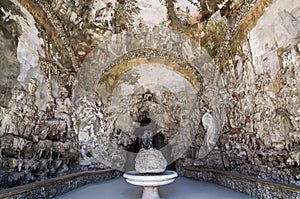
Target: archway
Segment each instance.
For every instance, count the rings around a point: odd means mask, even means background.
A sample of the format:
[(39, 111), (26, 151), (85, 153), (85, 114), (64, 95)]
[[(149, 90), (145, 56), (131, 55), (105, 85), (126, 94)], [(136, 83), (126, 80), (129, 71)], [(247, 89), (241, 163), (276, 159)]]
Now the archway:
[[(103, 135), (97, 137), (99, 143), (106, 143), (110, 141), (105, 147), (110, 147), (113, 154), (107, 155), (104, 147), (94, 151), (97, 156), (97, 161), (108, 162), (114, 162), (119, 161), (120, 170), (124, 169), (124, 163), (128, 154), (136, 151), (136, 149), (126, 149), (130, 146), (134, 146), (137, 139), (133, 132), (140, 126), (139, 121), (143, 120), (145, 113), (142, 109), (147, 109), (148, 119), (152, 120), (160, 127), (166, 146), (171, 146), (170, 161), (173, 161), (183, 156), (196, 134), (204, 128), (199, 128), (201, 124), (201, 118), (207, 110), (214, 114), (212, 124), (214, 122), (216, 133), (208, 137), (213, 138), (213, 142), (217, 141), (220, 130), (224, 122), (222, 118), (222, 110), (220, 93), (221, 87), (218, 70), (206, 52), (192, 41), (177, 33), (147, 31), (147, 34), (166, 34), (157, 36), (158, 40), (146, 41), (143, 33), (115, 35), (123, 45), (115, 43), (116, 37), (103, 45), (95, 48), (90, 54), (81, 68), (77, 78), (79, 82), (76, 87), (73, 100), (77, 103), (83, 95), (91, 100), (95, 100), (95, 93), (102, 98), (109, 116), (105, 118), (109, 124)], [(147, 92), (154, 94), (154, 99), (139, 103)], [(118, 138), (122, 139), (114, 142), (114, 132), (119, 132)], [(204, 150), (203, 155), (209, 151), (207, 144), (203, 144)], [(178, 39), (175, 41), (169, 39), (173, 37)], [(167, 147), (161, 147), (162, 152)], [(143, 113), (139, 120), (139, 113)], [(200, 133), (205, 136), (205, 132)]]

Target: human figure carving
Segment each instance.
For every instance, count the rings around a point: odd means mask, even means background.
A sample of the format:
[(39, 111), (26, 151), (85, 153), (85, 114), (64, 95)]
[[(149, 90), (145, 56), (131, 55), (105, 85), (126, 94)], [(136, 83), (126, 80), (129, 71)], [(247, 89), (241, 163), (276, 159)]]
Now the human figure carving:
[(112, 29), (112, 22), (113, 10), (113, 6), (111, 2), (107, 2), (109, 3), (106, 3), (106, 7), (103, 8), (96, 11), (95, 15), (94, 24), (104, 27), (110, 29)]
[(210, 113), (205, 113), (202, 118), (202, 122), (203, 126), (206, 131), (206, 135), (205, 136), (204, 141), (198, 153), (198, 157), (201, 158), (205, 157), (213, 148), (215, 145), (218, 139), (218, 131), (216, 126), (215, 121), (213, 117)]
[(37, 89), (39, 82), (35, 79), (33, 78), (29, 80), (28, 85), (28, 91), (30, 95), (34, 95), (37, 90)]
[(49, 127), (48, 127), (46, 122), (47, 118), (47, 115), (45, 111), (40, 111), (38, 114), (38, 118), (36, 124), (35, 131), (34, 133), (37, 139), (36, 141), (35, 139), (36, 143), (40, 137), (41, 140), (42, 139), (46, 139), (49, 129)]
[(18, 90), (11, 102), (9, 104), (9, 109), (10, 109), (8, 113), (4, 115), (2, 122), (2, 124), (0, 130), (0, 136), (4, 135), (5, 134), (11, 134), (18, 135), (18, 127), (20, 120), (23, 116), (22, 114), (23, 112), (23, 104), (22, 102), (24, 98), (26, 93), (25, 90), (21, 89), (19, 90)]
[(150, 149), (154, 147), (153, 146), (152, 131), (150, 130), (145, 130), (143, 135), (142, 138), (142, 148), (146, 149)]
[(83, 160), (87, 160), (88, 158), (86, 154), (87, 153), (86, 149), (87, 147), (85, 143), (83, 143), (80, 150), (81, 156)]
[(67, 137), (70, 138), (71, 136), (72, 124), (72, 120), (70, 114), (71, 114), (72, 106), (71, 100), (68, 97), (68, 92), (65, 88), (61, 93), (61, 97), (57, 98), (56, 101), (56, 107), (54, 113), (54, 117), (57, 119), (61, 119), (65, 121), (67, 125)]

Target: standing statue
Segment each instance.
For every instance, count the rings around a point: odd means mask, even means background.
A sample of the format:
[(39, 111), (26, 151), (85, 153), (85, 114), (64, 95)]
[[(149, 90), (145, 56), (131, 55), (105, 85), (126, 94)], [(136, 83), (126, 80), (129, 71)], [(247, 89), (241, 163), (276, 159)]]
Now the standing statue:
[(68, 92), (65, 88), (61, 93), (61, 96), (58, 98), (56, 98), (56, 107), (54, 113), (54, 117), (57, 119), (61, 119), (65, 121), (67, 126), (67, 138), (69, 138), (73, 135), (71, 135), (72, 127), (72, 121), (71, 117), (72, 107), (72, 103), (68, 96)]
[(35, 79), (33, 78), (29, 80), (28, 85), (28, 91), (30, 95), (34, 95), (37, 90), (37, 89), (39, 82)]
[(205, 130), (206, 130), (206, 134), (203, 143), (198, 152), (198, 158), (203, 158), (213, 149), (217, 142), (219, 137), (219, 132), (217, 127), (216, 122), (214, 118), (211, 114), (207, 112), (202, 117), (202, 124)]
[(152, 131), (150, 130), (145, 130), (143, 135), (142, 138), (142, 148), (145, 149), (152, 149), (153, 147)]
[(39, 139), (46, 139), (47, 135), (48, 135), (49, 127), (47, 124), (47, 115), (45, 111), (39, 111), (38, 114), (36, 124), (34, 131), (33, 141), (38, 142)]

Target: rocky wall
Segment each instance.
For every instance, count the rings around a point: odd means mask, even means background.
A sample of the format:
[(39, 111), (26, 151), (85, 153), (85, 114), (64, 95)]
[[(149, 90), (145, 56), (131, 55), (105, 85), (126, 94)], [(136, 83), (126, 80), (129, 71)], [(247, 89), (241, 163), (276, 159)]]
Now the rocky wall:
[[(173, 160), (185, 158), (177, 162), (179, 172), (187, 165), (205, 168), (236, 171), (242, 174), (292, 184), (299, 184), (300, 177), (299, 170), (299, 77), (299, 9), (297, 0), (275, 1), (247, 37), (237, 40), (232, 34), (249, 9), (254, 5), (256, 1), (219, 1), (220, 5), (207, 1), (191, 4), (199, 10), (195, 16), (191, 16), (188, 9), (184, 11), (172, 0), (156, 2), (162, 3), (171, 26), (165, 21), (152, 27), (150, 22), (138, 24), (132, 19), (139, 14), (138, 1), (118, 1), (113, 4), (89, 5), (85, 2), (73, 1), (69, 4), (66, 0), (48, 1), (12, 1), (9, 6), (1, 1), (1, 51), (0, 98), (0, 156), (1, 178), (1, 189), (67, 174), (80, 170), (111, 167), (123, 170), (129, 149), (140, 137), (134, 133), (145, 116), (156, 122), (155, 133), (160, 134), (165, 145), (169, 145), (168, 152)], [(228, 55), (227, 60), (218, 67), (206, 51), (213, 55)], [(123, 20), (119, 14), (127, 15)], [(266, 31), (265, 24), (270, 24)], [(104, 14), (111, 13), (111, 17)]]
[(79, 152), (73, 132), (71, 124), (71, 118), (68, 111), (71, 108), (66, 106), (70, 104), (67, 91), (54, 101), (50, 101), (47, 105), (46, 110), (39, 110), (35, 103), (35, 94), (37, 87), (37, 80), (31, 79), (26, 90), (20, 89), (16, 92), (9, 104), (8, 108), (2, 108), (3, 112), (0, 131), (0, 141), (1, 145), (0, 150), (1, 174), (4, 178), (1, 178), (1, 188), (6, 188), (19, 185), (30, 182), (39, 181), (61, 175), (64, 175), (76, 171), (78, 167)]
[(210, 169), (202, 169), (186, 168), (184, 172), (185, 176), (192, 179), (197, 180), (205, 181), (215, 183), (246, 194), (259, 198), (270, 198), (274, 199), (277, 198), (285, 198), (296, 199), (300, 197), (300, 188), (297, 186), (285, 185), (280, 183), (276, 183), (268, 181), (242, 175), (235, 173), (229, 172)]
[[(206, 158), (200, 160), (195, 157), (193, 151), (198, 149), (191, 148), (190, 155), (191, 159), (187, 160), (185, 165), (192, 165), (201, 168), (213, 168), (223, 170), (236, 171), (244, 175), (255, 176), (259, 178), (291, 184), (300, 185), (299, 164), (299, 132), (298, 115), (299, 103), (298, 90), (299, 78), (296, 77), (298, 73), (299, 53), (298, 45), (294, 45), (284, 50), (279, 56), (282, 66), (276, 79), (273, 83), (267, 72), (258, 76), (254, 90), (243, 91), (239, 92), (232, 90), (228, 105), (227, 114), (229, 121), (228, 125), (215, 148)], [(274, 86), (278, 87), (276, 91), (270, 89), (274, 89)]]
[(94, 171), (78, 172), (78, 173), (46, 180), (41, 182), (37, 182), (21, 186), (11, 188), (0, 191), (0, 198), (12, 199), (16, 198), (53, 198), (80, 187), (90, 183), (97, 183), (113, 179), (120, 174), (117, 171), (112, 169), (105, 169), (107, 170)]
[[(54, 36), (50, 36), (42, 30), (38, 35), (43, 38), (43, 53), (41, 50), (38, 63), (30, 59), (35, 56), (27, 56), (27, 45), (17, 52), (26, 52), (17, 60), (21, 63), (17, 87), (12, 90), (12, 97), (6, 101), (8, 107), (1, 105), (0, 151), (1, 159), (1, 174), (7, 178), (1, 178), (1, 188), (6, 188), (55, 177), (72, 173), (80, 170), (111, 167), (123, 170), (126, 159), (126, 148), (131, 146), (138, 136), (134, 134), (134, 122), (139, 121), (146, 112), (159, 126), (159, 130), (164, 138), (163, 142), (171, 145), (170, 162), (185, 155), (185, 150), (196, 136), (202, 146), (198, 153), (203, 156), (209, 152), (218, 138), (223, 124), (224, 107), (216, 96), (222, 97), (222, 85), (219, 81), (219, 74), (216, 66), (203, 48), (198, 43), (181, 33), (171, 31), (161, 25), (154, 28), (141, 28), (131, 32), (124, 32), (114, 35), (101, 43), (85, 57), (85, 61), (75, 77), (74, 67), (64, 51), (60, 49), (61, 42), (54, 42)], [(121, 97), (117, 91), (125, 84), (129, 87), (135, 84), (135, 88), (127, 90), (129, 99), (125, 103), (127, 115), (122, 114), (124, 107), (118, 107)], [(36, 33), (36, 27), (40, 30), (47, 28), (38, 23), (30, 23), (35, 25), (25, 28)], [(41, 47), (37, 35), (33, 34), (31, 39), (35, 48)], [(46, 6), (45, 11), (52, 23), (57, 22), (57, 18), (53, 17)], [(160, 79), (147, 79), (147, 73), (150, 67), (153, 77), (160, 75)], [(199, 124), (201, 116), (206, 113), (204, 128)], [(32, 4), (21, 1), (29, 10), (33, 9)], [(114, 86), (117, 81), (116, 87), (102, 89), (102, 85)], [(107, 93), (112, 94), (114, 98), (111, 105), (110, 97)], [(139, 72), (140, 78), (132, 79)], [(40, 20), (47, 20), (40, 15)], [(118, 110), (111, 111), (111, 108), (118, 108)], [(7, 10), (4, 14), (11, 16)], [(27, 60), (31, 65), (25, 65)], [(137, 67), (141, 71), (134, 71)], [(59, 22), (53, 25), (60, 26)], [(150, 83), (144, 84), (145, 80)]]
[[(195, 145), (191, 147), (188, 156), (183, 162), (179, 163), (180, 167), (191, 166), (202, 168), (212, 168), (229, 171), (237, 172), (241, 174), (284, 183), (296, 185), (300, 185), (299, 154), (299, 102), (299, 66), (300, 60), (299, 37), (299, 10), (293, 6), (287, 6), (284, 12), (279, 11), (277, 6), (284, 7), (281, 2), (276, 2), (260, 20), (247, 38), (241, 41), (233, 41), (236, 45), (234, 50), (229, 51), (228, 61), (223, 64), (222, 75), (225, 85), (227, 103), (226, 114), (228, 121), (217, 144), (207, 157), (200, 159), (194, 156), (199, 147)], [(262, 28), (270, 18), (275, 17), (282, 23), (270, 23), (267, 29)], [(273, 30), (272, 36), (264, 36), (269, 30)], [(292, 29), (287, 27), (292, 23), (296, 24)]]
[[(155, 123), (154, 134), (162, 134), (164, 144), (170, 146), (166, 151), (170, 163), (176, 159), (185, 155), (185, 151), (197, 136), (201, 149), (197, 152), (201, 157), (208, 153), (216, 142), (225, 119), (224, 112), (222, 85), (218, 78), (219, 72), (207, 52), (194, 41), (180, 33), (168, 30), (163, 27), (154, 28), (146, 28), (131, 32), (124, 32), (113, 36), (90, 52), (77, 75), (78, 83), (75, 88), (73, 100), (77, 105), (82, 106), (82, 99), (93, 102), (99, 95), (102, 99), (103, 105), (102, 112), (104, 116), (105, 129), (98, 128), (96, 123), (87, 127), (90, 136), (86, 136), (86, 140), (82, 137), (80, 142), (85, 143), (92, 149), (94, 161), (111, 163), (123, 170), (127, 157), (133, 154), (128, 149), (143, 135), (136, 130), (142, 130), (139, 122), (145, 117), (149, 118)], [(84, 126), (78, 130), (79, 134), (84, 134)], [(203, 114), (204, 127), (199, 123)], [(102, 147), (96, 147), (100, 142)]]
[[(0, 74), (0, 102), (1, 106), (7, 107), (10, 100), (12, 96), (12, 89), (18, 85), (17, 78), (19, 74), (20, 65), (17, 59), (17, 49), (18, 37), (20, 36), (21, 28), (17, 22), (12, 19), (8, 18), (4, 19), (1, 16), (0, 23), (0, 48), (1, 52), (0, 57), (0, 63), (2, 72)], [(4, 9), (10, 9), (8, 8), (14, 4), (7, 2), (6, 4), (2, 3), (3, 10), (0, 12), (0, 16), (6, 15), (3, 13)], [(16, 13), (20, 12), (17, 7), (13, 7), (13, 9)]]

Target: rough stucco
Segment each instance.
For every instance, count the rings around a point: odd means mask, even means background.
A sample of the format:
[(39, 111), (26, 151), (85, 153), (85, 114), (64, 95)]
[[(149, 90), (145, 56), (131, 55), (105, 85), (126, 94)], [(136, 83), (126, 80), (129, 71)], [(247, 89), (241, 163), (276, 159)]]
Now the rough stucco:
[[(124, 114), (122, 121), (122, 125), (116, 125), (121, 122), (117, 115), (124, 111), (122, 106), (130, 106), (131, 101), (129, 97), (139, 94), (137, 90), (141, 89), (145, 91), (148, 90), (158, 99), (165, 89), (174, 94), (176, 99), (192, 103), (188, 105), (177, 102), (183, 110), (189, 119), (194, 118), (194, 111), (200, 108), (198, 104), (198, 96), (205, 96), (209, 98), (210, 104), (207, 108), (213, 115), (213, 119), (212, 124), (216, 126), (210, 137), (204, 140), (216, 143), (218, 137), (225, 122), (222, 116), (224, 113), (221, 99), (216, 99), (212, 96), (218, 96), (222, 97), (222, 85), (219, 78), (218, 71), (208, 54), (194, 42), (183, 35), (157, 28), (135, 33), (129, 33), (116, 35), (106, 42), (107, 47), (102, 45), (96, 48), (87, 56), (85, 61), (78, 74), (78, 83), (75, 88), (74, 97), (75, 101), (85, 96), (91, 96), (89, 99), (93, 99), (93, 92), (97, 92), (102, 98), (105, 104), (107, 103), (107, 98), (111, 97), (111, 106), (107, 107), (116, 118), (116, 123), (110, 121), (110, 126), (114, 124), (127, 133), (132, 134), (135, 128), (135, 124), (128, 118)], [(197, 133), (196, 127), (185, 127), (191, 131), (189, 135), (185, 133), (189, 130), (183, 130), (183, 126), (179, 130), (178, 135), (168, 142), (172, 143), (172, 150), (170, 163), (175, 159), (181, 157), (190, 145)], [(201, 156), (205, 156), (211, 148), (207, 149), (207, 144), (203, 144), (202, 148), (199, 152)], [(160, 128), (165, 127), (164, 121), (157, 114), (155, 122), (160, 124)], [(185, 125), (183, 120), (179, 119), (179, 125)], [(186, 63), (179, 59), (175, 56), (185, 58)], [(121, 105), (121, 101), (125, 99), (125, 104)], [(189, 138), (184, 141), (183, 137)], [(177, 130), (172, 133), (176, 135)], [(120, 64), (113, 65), (114, 62)], [(120, 148), (120, 152), (125, 149)], [(126, 86), (127, 81), (129, 85)]]
[(252, 58), (255, 69), (255, 73), (258, 75), (263, 73), (264, 67), (264, 62), (269, 62), (271, 73), (271, 77), (273, 80), (280, 69), (280, 61), (277, 57), (277, 50), (288, 45), (299, 33), (299, 22), (300, 11), (300, 7), (297, 6), (297, 2), (293, 0), (288, 1), (275, 1), (266, 11), (263, 17), (260, 18), (255, 27), (250, 33), (249, 38), (252, 53), (253, 53)]
[[(149, 114), (155, 122), (150, 128), (164, 127), (159, 134), (166, 147), (161, 150), (169, 163), (176, 159), (178, 172), (185, 166), (226, 170), (290, 184), (299, 184), (299, 97), (299, 6), (299, 2), (295, 0), (283, 1), (197, 1), (196, 5), (184, 0), (178, 1), (170, 0), (153, 2), (139, 1), (112, 1), (113, 7), (108, 6), (108, 1), (94, 1), (93, 7), (85, 2), (74, 1), (71, 5), (64, 1), (30, 1), (22, 0), (1, 8), (1, 77), (1, 110), (0, 114), (1, 128), (1, 174), (12, 177), (1, 181), (1, 187), (12, 186), (65, 174), (79, 170), (111, 167), (123, 170), (129, 169), (136, 154), (130, 149), (138, 139), (135, 130), (146, 130), (139, 127), (139, 121), (144, 113)], [(157, 18), (148, 16), (157, 6), (161, 6)], [(25, 89), (25, 97), (17, 97), (20, 92), (13, 87)], [(185, 9), (185, 4), (190, 6), (190, 14)], [(105, 11), (113, 14), (104, 16)], [(18, 14), (15, 7), (21, 8)]]
[(297, 25), (286, 29), (290, 24), (297, 24), (299, 20), (297, 18), (298, 14), (297, 3), (291, 1), (288, 5), (281, 1), (275, 1), (265, 12), (255, 27), (244, 40), (239, 41), (235, 51), (228, 51), (231, 53), (230, 58), (222, 64), (226, 66), (221, 75), (224, 81), (226, 93), (228, 97), (226, 113), (228, 120), (228, 128), (220, 138), (216, 148), (204, 159), (195, 161), (192, 148), (191, 153), (191, 159), (187, 159), (182, 165), (191, 165), (203, 168), (214, 168), (237, 171), (245, 175), (259, 176), (260, 178), (295, 184), (299, 184), (299, 172), (297, 160), (299, 147), (298, 140), (299, 133), (298, 128), (298, 87), (298, 76), (299, 46), (298, 34), (290, 34), (292, 30), (297, 33), (299, 29)]

